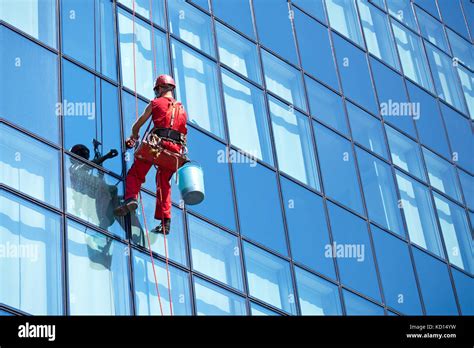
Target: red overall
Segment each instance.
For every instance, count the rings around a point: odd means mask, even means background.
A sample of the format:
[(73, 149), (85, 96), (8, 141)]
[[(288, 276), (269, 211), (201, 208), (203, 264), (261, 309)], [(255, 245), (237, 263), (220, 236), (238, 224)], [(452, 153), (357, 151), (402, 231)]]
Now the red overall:
[[(170, 180), (174, 172), (166, 169), (157, 168), (156, 181), (157, 191), (156, 198), (155, 219), (159, 220), (162, 218), (171, 218), (171, 189)], [(141, 186), (145, 181), (145, 177), (153, 164), (136, 159), (127, 174), (126, 181), (125, 199), (137, 199)], [(160, 97), (152, 100), (152, 119), (155, 127), (166, 128), (170, 127), (171, 116), (168, 112), (169, 106), (174, 99), (164, 97)], [(172, 129), (176, 130), (187, 135), (187, 129), (186, 125), (187, 117), (186, 113), (183, 108), (183, 112), (176, 112)], [(172, 151), (180, 152), (182, 146), (169, 141), (163, 141), (162, 146)], [(160, 200), (160, 187), (162, 200)]]

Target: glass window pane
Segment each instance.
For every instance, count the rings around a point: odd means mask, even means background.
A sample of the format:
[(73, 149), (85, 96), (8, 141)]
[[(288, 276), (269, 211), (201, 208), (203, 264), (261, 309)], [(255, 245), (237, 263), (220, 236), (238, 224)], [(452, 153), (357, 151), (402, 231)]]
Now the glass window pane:
[(363, 214), (363, 210), (352, 149), (350, 142), (326, 128), (315, 122), (314, 123), (315, 135), (321, 168), (324, 189), (327, 195), (335, 199), (358, 212)]
[[(236, 228), (233, 197), (231, 189), (231, 181), (226, 147), (222, 144), (192, 127), (188, 127), (188, 136), (189, 157), (198, 162), (202, 167), (204, 174), (205, 198), (199, 205), (187, 206), (187, 209), (195, 211), (215, 221), (221, 225), (233, 230), (237, 229)], [(180, 196), (179, 191), (177, 187), (173, 187), (171, 191)]]
[(369, 218), (373, 221), (394, 232), (403, 237), (405, 237), (404, 229), (397, 197), (395, 185), (391, 169), (389, 165), (373, 156), (361, 149), (357, 148), (357, 154), (359, 167)]
[(298, 267), (295, 267), (295, 273), (301, 311), (301, 315), (342, 315), (341, 303), (337, 286), (329, 282)]
[(473, 241), (467, 220), (466, 213), (464, 209), (441, 196), (437, 194), (434, 194), (435, 203), (438, 214), (439, 221), (450, 263), (451, 263), (471, 273), (474, 273), (474, 263), (472, 255), (474, 250), (473, 245)]
[(215, 56), (213, 36), (211, 26), (211, 20), (210, 16), (199, 10), (195, 7), (189, 4), (184, 0), (172, 0), (168, 2), (169, 24), (170, 31), (171, 33), (211, 56)]
[(267, 308), (257, 304), (253, 302), (250, 302), (251, 315), (254, 316), (278, 316), (279, 314), (270, 310)]
[(58, 150), (52, 148), (1, 123), (0, 126), (0, 182), (37, 199), (57, 207), (60, 205), (59, 186), (59, 154)]
[(128, 249), (126, 245), (70, 220), (67, 227), (68, 273), (70, 315), (130, 315), (130, 309), (128, 267), (127, 253)]
[(216, 33), (218, 41), (219, 57), (221, 62), (231, 68), (250, 79), (260, 84), (262, 83), (261, 76), (260, 65), (257, 50), (257, 46), (250, 41), (220, 23), (216, 22)]
[(240, 249), (237, 237), (236, 237), (193, 216), (188, 214), (188, 220), (190, 239), (193, 269), (239, 290), (243, 292), (242, 272), (240, 260)]
[[(0, 26), (0, 42), (2, 42), (2, 53), (0, 57), (0, 75), (3, 81), (9, 82), (0, 84), (0, 93), (2, 97), (0, 103), (0, 115), (4, 118), (55, 143), (58, 142), (58, 119), (59, 114), (57, 111), (58, 93), (57, 56), (49, 51), (17, 34), (3, 26)], [(31, 108), (25, 107), (25, 97), (29, 105), (34, 106), (34, 113)]]
[(181, 101), (186, 108), (188, 115), (188, 122), (199, 126), (206, 130), (211, 132), (224, 139), (224, 132), (221, 105), (218, 91), (217, 72), (215, 63), (175, 40), (172, 40), (172, 50), (174, 70), (177, 85), (176, 92), (176, 98)]
[(224, 91), (224, 98), (229, 128), (229, 134), (231, 143), (253, 156), (271, 164), (273, 163), (272, 158), (272, 154), (268, 123), (264, 102), (263, 92), (249, 83), (230, 73), (222, 69), (222, 79)]
[(117, 235), (123, 239), (125, 236), (125, 221), (123, 217), (116, 217), (113, 213), (113, 209), (119, 205), (120, 198), (123, 194), (123, 187), (120, 180), (110, 175), (104, 173), (94, 168), (79, 160), (69, 156), (64, 156), (65, 178), (66, 211), (88, 222)]
[(345, 304), (346, 312), (347, 315), (359, 315), (366, 316), (373, 315), (378, 316), (384, 315), (384, 309), (381, 307), (358, 296), (353, 293), (343, 289), (343, 296)]
[(438, 47), (448, 53), (448, 49), (446, 39), (443, 28), (443, 25), (433, 17), (424, 11), (419, 8), (415, 6), (415, 9), (421, 33), (423, 36), (425, 38)]
[(386, 232), (372, 225), (371, 226), (380, 275), (386, 303), (389, 306), (404, 314), (411, 315), (421, 315), (422, 311), (412, 264), (407, 244)]
[(428, 175), (431, 186), (450, 196), (459, 201), (461, 201), (461, 196), (459, 187), (457, 181), (456, 177), (455, 168), (448, 162), (434, 153), (424, 148), (423, 147), (423, 152), (428, 172)]
[(472, 69), (474, 68), (474, 50), (469, 42), (448, 28), (446, 28), (447, 34), (451, 47), (453, 53), (453, 57), (463, 64)]
[(0, 1), (0, 19), (9, 23), (26, 33), (52, 47), (56, 48), (56, 0), (40, 0), (18, 1), (8, 1)]
[(474, 210), (474, 177), (471, 175), (459, 169), (458, 171), (462, 189), (464, 194), (464, 198), (467, 205), (470, 209)]
[(0, 309), (0, 316), (13, 316), (16, 315), (11, 313)]
[(417, 115), (414, 119), (417, 128), (420, 141), (422, 143), (448, 158), (450, 157), (449, 147), (438, 105), (436, 99), (411, 82), (407, 81), (407, 85), (410, 98), (416, 110)]
[(292, 254), (293, 259), (331, 278), (336, 279), (336, 277), (333, 260), (325, 256), (325, 249), (330, 243), (326, 219), (326, 215), (324, 211), (323, 201), (321, 197), (285, 178), (281, 177), (284, 204)]
[(281, 60), (264, 50), (262, 50), (262, 57), (265, 73), (265, 80), (267, 89), (285, 99), (292, 104), (306, 111), (307, 110), (304, 95), (303, 83), (300, 71), (287, 64)]
[(195, 297), (196, 297), (195, 302), (197, 315), (216, 315), (220, 316), (227, 315), (246, 315), (246, 310), (245, 299), (231, 292), (212, 284), (197, 277), (194, 277)]
[(324, 23), (326, 23), (326, 19), (324, 7), (324, 0), (292, 0), (292, 4), (293, 3), (303, 9), (304, 11), (313, 16)]
[(342, 133), (346, 135), (348, 134), (348, 130), (342, 98), (338, 95), (314, 80), (305, 75), (305, 79), (308, 93), (309, 104), (312, 115), (317, 119), (332, 127)]
[(62, 48), (64, 53), (78, 60), (82, 63), (115, 80), (117, 79), (115, 38), (114, 37), (115, 29), (113, 7), (113, 3), (109, 0), (101, 0), (97, 1), (91, 0), (61, 0), (62, 24)]
[(455, 72), (455, 68), (453, 64), (452, 58), (442, 52), (435, 47), (427, 43), (426, 48), (436, 88), (439, 97), (463, 112), (467, 113), (462, 91)]
[(333, 244), (328, 244), (325, 249), (325, 256), (337, 259), (337, 264), (341, 281), (343, 284), (379, 301), (381, 300), (380, 293), (369, 236), (367, 229), (367, 223), (344, 209), (328, 201), (328, 209), (330, 220), (330, 224), (333, 237)]
[(334, 43), (340, 75), (341, 75), (342, 88), (346, 96), (364, 107), (376, 115), (377, 112), (377, 105), (369, 72), (365, 53), (344, 39), (337, 35), (333, 35)]
[(331, 27), (335, 29), (340, 33), (353, 41), (359, 45), (364, 47), (362, 36), (360, 30), (357, 12), (355, 2), (354, 0), (326, 0), (326, 5), (328, 13), (328, 16)]
[(390, 14), (403, 23), (412, 29), (416, 31), (416, 25), (412, 7), (410, 0), (385, 0)]
[(62, 261), (61, 246), (61, 221), (60, 216), (2, 190), (0, 194), (0, 284), (0, 302), (34, 315), (63, 315), (62, 296), (62, 272), (61, 265)]
[(461, 87), (466, 101), (468, 113), (470, 114), (470, 118), (474, 120), (474, 73), (471, 72), (466, 68), (458, 64), (457, 69), (458, 75), (461, 83)]
[(406, 221), (407, 227), (411, 242), (415, 243), (439, 256), (443, 257), (443, 252), (440, 238), (435, 218), (431, 199), (428, 188), (416, 181), (397, 171), (396, 176), (400, 193), (402, 210)]
[[(182, 211), (172, 205), (171, 212), (172, 217), (171, 221), (170, 234), (166, 236), (166, 251), (165, 250), (165, 239), (163, 234), (149, 232), (155, 227), (161, 224), (160, 220), (154, 218), (156, 201), (155, 196), (142, 192), (141, 196), (145, 212), (146, 224), (149, 234), (151, 250), (165, 257), (167, 252), (170, 259), (185, 265), (187, 264), (184, 230)], [(148, 249), (148, 239), (146, 235), (145, 226), (141, 205), (139, 204), (137, 210), (130, 215), (133, 242)]]
[[(131, 0), (118, 0), (118, 2), (126, 6), (133, 11), (133, 6), (135, 6), (135, 10), (136, 14), (139, 14), (148, 19), (150, 19), (152, 14), (153, 16), (152, 21), (162, 27), (164, 27), (164, 0), (143, 1)], [(150, 12), (150, 3), (152, 7)], [(132, 3), (135, 2), (135, 4)]]
[(283, 171), (310, 186), (319, 190), (319, 183), (314, 150), (311, 138), (310, 125), (309, 120), (307, 116), (289, 109), (287, 105), (282, 103), (269, 95), (269, 106), (279, 167)]
[[(295, 10), (294, 14), (295, 28), (298, 40), (302, 63), (302, 67), (313, 76), (319, 79), (333, 88), (339, 90), (337, 75), (327, 28), (314, 20), (299, 10)], [(321, 0), (309, 0), (314, 4), (322, 4)], [(314, 41), (319, 44), (314, 45)]]
[(214, 15), (223, 20), (227, 23), (253, 39), (255, 38), (254, 27), (253, 28), (251, 5), (250, 0), (212, 0), (213, 9)]
[(388, 19), (384, 12), (380, 11), (365, 0), (358, 0), (361, 21), (365, 36), (366, 44), (367, 42), (368, 51), (377, 57), (383, 60), (391, 66), (398, 70), (399, 70), (399, 65), (394, 42), (390, 30)]
[(259, 34), (259, 39), (261, 43), (282, 57), (294, 64), (298, 64), (297, 56), (292, 27), (292, 16), (289, 15), (289, 9), (287, 1), (283, 0), (253, 0), (254, 11), (257, 29)]
[(455, 283), (456, 291), (459, 301), (461, 307), (461, 311), (463, 315), (474, 315), (474, 302), (472, 299), (472, 295), (474, 292), (474, 278), (470, 277), (463, 273), (451, 268), (453, 277)]
[[(133, 250), (133, 270), (135, 294), (136, 315), (161, 315), (160, 302), (158, 298), (152, 263), (149, 254), (143, 253)], [(192, 308), (189, 285), (189, 277), (188, 273), (170, 265), (168, 266), (171, 288), (172, 309), (173, 315), (192, 315)], [(168, 286), (168, 275), (165, 263), (154, 258), (154, 261), (161, 302), (161, 307), (164, 315), (169, 315), (171, 311)]]
[(392, 25), (400, 57), (403, 70), (405, 75), (423, 87), (431, 91), (434, 90), (433, 89), (428, 68), (428, 64), (425, 57), (421, 38), (399, 24), (395, 21), (392, 20)]
[[(459, 0), (438, 0), (439, 9), (443, 18), (444, 22), (466, 38), (469, 38), (469, 34)], [(465, 12), (472, 12), (472, 8), (465, 7)]]
[(405, 89), (405, 85), (401, 76), (374, 58), (369, 58), (371, 63), (373, 76), (379, 101), (379, 107), (380, 113), (384, 120), (410, 135), (416, 138), (416, 133), (413, 121), (417, 116), (415, 112), (416, 110), (415, 105), (409, 103)]
[(349, 102), (346, 102), (346, 104), (353, 140), (362, 145), (369, 150), (385, 158), (388, 157), (382, 123), (376, 118)]
[(291, 314), (296, 314), (296, 309), (289, 263), (245, 241), (244, 246), (244, 253), (249, 291), (249, 295), (253, 296), (282, 310)]
[(208, 11), (209, 11), (209, 4), (208, 0), (187, 0), (188, 2), (193, 3)]
[(385, 127), (387, 134), (391, 155), (392, 162), (399, 167), (423, 180), (426, 180), (420, 148), (418, 144), (389, 126)]
[(441, 109), (444, 119), (451, 147), (452, 153), (451, 159), (460, 166), (468, 170), (472, 173), (474, 173), (474, 162), (472, 159), (472, 150), (474, 147), (474, 137), (470, 122), (460, 114), (456, 112), (451, 108), (440, 102), (441, 106)]
[(413, 253), (415, 262), (422, 295), (427, 315), (457, 315), (458, 313), (451, 283), (451, 280), (448, 273), (447, 265), (430, 256), (416, 248), (413, 248)]
[(238, 163), (249, 159), (232, 150), (230, 154), (233, 165), (239, 216), (240, 218), (240, 228), (242, 234), (285, 255), (287, 254), (287, 250), (281, 210), (276, 181), (276, 173), (254, 162), (252, 163)]
[[(153, 30), (154, 38), (152, 38), (152, 31), (150, 26), (140, 19), (135, 18), (135, 40), (133, 34), (133, 20), (132, 15), (123, 10), (119, 9), (118, 12), (119, 36), (121, 61), (121, 73), (123, 85), (134, 91), (134, 70), (136, 74), (136, 85), (137, 93), (149, 99), (153, 99), (154, 95), (153, 88), (156, 75), (169, 72), (166, 38), (165, 34), (156, 29)], [(135, 63), (133, 57), (135, 50)], [(155, 69), (155, 61), (156, 63), (156, 72)]]

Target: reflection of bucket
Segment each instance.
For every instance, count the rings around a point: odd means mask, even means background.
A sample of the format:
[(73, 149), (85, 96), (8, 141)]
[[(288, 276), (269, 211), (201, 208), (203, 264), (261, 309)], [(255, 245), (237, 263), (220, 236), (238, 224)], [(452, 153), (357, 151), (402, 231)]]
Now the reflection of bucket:
[(179, 183), (178, 185), (183, 199), (186, 204), (191, 205), (200, 204), (203, 200), (205, 195), (203, 173), (202, 169), (198, 163), (188, 162), (178, 170)]

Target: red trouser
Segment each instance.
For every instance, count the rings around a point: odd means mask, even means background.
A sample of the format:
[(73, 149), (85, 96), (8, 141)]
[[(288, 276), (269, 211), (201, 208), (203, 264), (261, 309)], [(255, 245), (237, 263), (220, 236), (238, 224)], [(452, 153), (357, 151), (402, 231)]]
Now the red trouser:
[[(156, 179), (157, 193), (155, 213), (155, 219), (160, 220), (163, 218), (171, 218), (171, 187), (170, 180), (174, 172), (163, 168), (158, 168), (157, 170)], [(127, 174), (126, 179), (125, 199), (134, 198), (132, 199), (137, 199), (141, 186), (144, 182), (147, 174), (153, 164), (151, 163), (145, 162), (135, 158), (134, 162)], [(172, 151), (179, 152), (181, 151), (181, 145), (166, 141), (162, 141), (162, 146)], [(161, 200), (160, 197), (160, 187), (161, 189)]]

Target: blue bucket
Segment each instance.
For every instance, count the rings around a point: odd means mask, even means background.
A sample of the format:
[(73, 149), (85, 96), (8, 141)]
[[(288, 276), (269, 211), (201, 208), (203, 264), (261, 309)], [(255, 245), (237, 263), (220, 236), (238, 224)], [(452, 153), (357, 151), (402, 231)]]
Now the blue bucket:
[(184, 165), (178, 170), (178, 186), (182, 197), (184, 201), (187, 205), (194, 205), (198, 204), (202, 202), (205, 196), (204, 183), (203, 172), (201, 166), (195, 162), (189, 162)]

